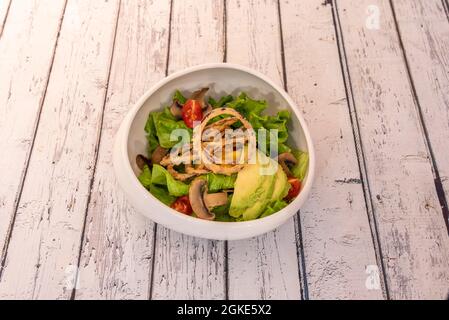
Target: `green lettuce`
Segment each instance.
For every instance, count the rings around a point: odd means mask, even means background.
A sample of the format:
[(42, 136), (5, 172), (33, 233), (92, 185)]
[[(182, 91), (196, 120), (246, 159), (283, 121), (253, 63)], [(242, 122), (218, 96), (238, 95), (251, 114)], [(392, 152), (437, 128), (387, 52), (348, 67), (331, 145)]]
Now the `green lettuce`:
[(148, 154), (151, 155), (156, 148), (159, 144), (159, 143), (155, 126), (154, 121), (153, 113), (150, 113), (149, 115), (146, 123), (144, 129), (147, 134), (148, 146)]
[(267, 130), (265, 134), (267, 148), (266, 153), (269, 154), (270, 150), (270, 135), (268, 130), (273, 129), (278, 129), (278, 153), (289, 152), (292, 150), (287, 146), (286, 142), (288, 138), (288, 131), (287, 124), (291, 117), (289, 110), (280, 110), (275, 116), (262, 115), (262, 113), (267, 107), (267, 102), (264, 100), (252, 100), (246, 93), (242, 93), (232, 101), (226, 104), (226, 107), (233, 108), (243, 115), (251, 124), (257, 135), (259, 129), (265, 129)]
[(234, 98), (232, 95), (228, 95), (220, 98), (219, 101), (217, 101), (211, 97), (209, 98), (208, 102), (212, 107), (217, 108), (225, 106), (228, 102), (230, 102), (234, 100)]
[(213, 193), (221, 190), (228, 189), (233, 189), (234, 187), (235, 181), (237, 177), (237, 174), (235, 174), (228, 176), (220, 174), (209, 173), (205, 175), (205, 177), (208, 183), (208, 188), (209, 192)]
[(141, 173), (138, 178), (138, 179), (145, 188), (150, 191), (150, 193), (163, 203), (169, 206), (175, 201), (176, 197), (169, 194), (168, 192), (165, 188), (151, 184), (152, 178), (152, 176), (150, 168), (146, 165), (145, 165), (142, 172)]
[(229, 209), (232, 198), (232, 195), (228, 197), (228, 201), (227, 204), (213, 208), (211, 211), (215, 214), (215, 221), (229, 222), (233, 222), (237, 220), (233, 217), (229, 215)]
[[(144, 129), (147, 134), (148, 146), (148, 152), (150, 156), (159, 144), (160, 145), (165, 148), (170, 148), (174, 146), (179, 141), (170, 141), (170, 135), (172, 130), (182, 128), (188, 130), (191, 137), (191, 129), (188, 128), (182, 120), (177, 121), (171, 113), (169, 108), (165, 108), (163, 112), (151, 112), (149, 115), (146, 123)], [(185, 103), (187, 99), (185, 98), (179, 90), (176, 90), (173, 97), (173, 101), (177, 101), (181, 105)]]
[(170, 112), (169, 108), (165, 108), (164, 111), (151, 113), (150, 116), (152, 116), (155, 129), (159, 144), (164, 148), (171, 148), (181, 140), (181, 138), (172, 141), (170, 138), (172, 131), (176, 129), (186, 129), (191, 139), (192, 135), (192, 129), (188, 128), (182, 120), (177, 120)]
[(142, 171), (138, 177), (138, 179), (143, 186), (147, 189), (149, 189), (151, 184), (151, 179), (152, 179), (151, 175), (151, 171), (149, 167), (146, 165), (144, 165), (144, 167)]
[(283, 200), (275, 200), (268, 204), (267, 206), (259, 218), (262, 218), (270, 215), (281, 210), (282, 209), (287, 206), (287, 202), (286, 202)]
[[(267, 105), (266, 101), (262, 100), (254, 100), (249, 97), (246, 93), (242, 92), (238, 97), (231, 101), (226, 104), (226, 107), (233, 108), (245, 117), (249, 121), (256, 132), (260, 128), (264, 128), (262, 123), (265, 117), (261, 116), (262, 111), (266, 109)], [(237, 127), (241, 125), (239, 121), (235, 126)]]
[(309, 156), (307, 152), (305, 152), (298, 150), (293, 150), (292, 152), (295, 157), (298, 161), (298, 162), (291, 170), (292, 174), (301, 181), (303, 181), (307, 172), (308, 168), (309, 160)]
[(149, 189), (150, 193), (163, 203), (167, 205), (167, 206), (171, 206), (176, 199), (176, 197), (169, 194), (165, 188), (151, 184)]
[(159, 165), (154, 164), (152, 173), (151, 182), (154, 185), (159, 185), (166, 186), (170, 195), (178, 197), (181, 196), (189, 194), (189, 185), (181, 181), (175, 179), (166, 169)]
[(174, 95), (173, 97), (173, 101), (177, 101), (179, 104), (183, 105), (187, 100), (179, 90), (176, 90)]

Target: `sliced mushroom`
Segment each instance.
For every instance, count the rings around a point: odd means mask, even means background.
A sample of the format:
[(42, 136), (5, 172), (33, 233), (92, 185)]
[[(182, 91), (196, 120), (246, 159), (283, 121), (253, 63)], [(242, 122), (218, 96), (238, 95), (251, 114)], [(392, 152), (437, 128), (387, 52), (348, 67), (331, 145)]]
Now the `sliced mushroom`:
[(174, 100), (170, 108), (170, 111), (173, 116), (178, 120), (182, 118), (182, 106), (175, 100)]
[(155, 150), (153, 152), (151, 158), (151, 162), (154, 164), (159, 164), (166, 154), (167, 154), (168, 150), (160, 146), (157, 146)]
[(150, 168), (151, 164), (151, 161), (146, 157), (140, 154), (136, 156), (136, 163), (139, 169), (142, 170), (143, 170), (145, 165), (149, 166)]
[(190, 97), (191, 100), (198, 100), (200, 103), (202, 109), (207, 108), (208, 103), (207, 105), (204, 101), (204, 99), (206, 92), (210, 89), (207, 87), (203, 88), (202, 88), (192, 93)]
[(278, 159), (279, 164), (280, 164), (287, 176), (293, 176), (292, 172), (290, 170), (289, 166), (293, 166), (297, 164), (297, 160), (294, 156), (294, 155), (288, 152), (284, 152), (284, 153), (279, 154)]
[(204, 203), (208, 209), (209, 209), (227, 204), (227, 193), (225, 192), (220, 192), (218, 193), (203, 193), (203, 197)]
[(198, 217), (202, 219), (209, 220), (214, 220), (215, 214), (209, 210), (217, 206), (223, 205), (227, 203), (227, 193), (223, 192), (210, 194), (208, 192), (207, 182), (205, 179), (198, 177), (193, 180), (190, 186), (189, 193), (189, 200), (193, 210)]

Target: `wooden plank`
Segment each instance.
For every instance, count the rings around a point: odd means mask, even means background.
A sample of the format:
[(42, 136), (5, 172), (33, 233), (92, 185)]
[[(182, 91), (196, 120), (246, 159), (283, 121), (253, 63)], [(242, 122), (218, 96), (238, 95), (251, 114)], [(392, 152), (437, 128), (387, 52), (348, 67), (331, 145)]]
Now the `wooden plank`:
[[(373, 205), (390, 297), (394, 299), (427, 298), (446, 298), (449, 287), (449, 240), (433, 180), (432, 169), (422, 130), (397, 35), (389, 2), (385, 0), (358, 0), (356, 1), (334, 2), (335, 10), (349, 72), (348, 77), (352, 91), (354, 121), (358, 121), (367, 173), (367, 185)], [(379, 12), (379, 29), (373, 21), (373, 12)], [(375, 10), (367, 11), (368, 7)]]
[[(155, 249), (155, 260), (152, 293), (152, 299), (221, 299), (225, 298), (224, 265), (224, 241), (212, 241), (186, 236), (167, 229), (158, 225)], [(169, 73), (180, 70), (193, 65), (209, 62), (222, 62), (224, 53), (223, 1), (174, 0), (172, 6), (171, 43), (170, 41)]]
[[(229, 298), (234, 299), (297, 299), (301, 298), (294, 223), (292, 219), (276, 230), (264, 235), (247, 240), (229, 242), (228, 263)], [(280, 30), (278, 15), (278, 6), (276, 1), (227, 1), (227, 32), (228, 38), (227, 61), (249, 66), (265, 74), (281, 85), (283, 77)]]
[(394, 8), (404, 50), (413, 81), (426, 130), (437, 168), (447, 200), (449, 196), (449, 149), (447, 146), (449, 139), (449, 88), (449, 23), (441, 1), (437, 0), (423, 1), (402, 1), (394, 1)]
[[(4, 31), (0, 43), (0, 139), (0, 149), (2, 153), (0, 160), (0, 173), (1, 177), (0, 190), (0, 251), (4, 250), (13, 220), (18, 198), (38, 120), (39, 115), (46, 89), (56, 43), (65, 4), (65, 0), (57, 1), (48, 0), (37, 3), (30, 1), (15, 2), (9, 9), (8, 20), (9, 27)], [(2, 1), (2, 13), (5, 8), (6, 2)], [(24, 112), (19, 111), (24, 108)]]
[(309, 199), (300, 214), (308, 293), (309, 299), (374, 299), (383, 298), (379, 278), (373, 278), (373, 285), (365, 283), (368, 279), (367, 266), (376, 271), (376, 259), (357, 159), (356, 151), (340, 64), (332, 15), (331, 6), (322, 5), (322, 0), (299, 2), (285, 0), (280, 3), (285, 56), (288, 92), (297, 103), (308, 123), (314, 140), (318, 173)]
[(4, 26), (6, 22), (7, 16), (10, 8), (11, 2), (11, 0), (1, 0), (0, 3), (0, 38), (3, 32)]
[[(75, 277), (80, 247), (82, 230), (93, 171), (105, 97), (118, 11), (118, 1), (69, 1), (66, 8), (57, 49), (39, 124), (17, 212), (16, 219), (7, 253), (6, 263), (1, 279), (0, 298), (69, 298), (72, 292), (71, 278)], [(47, 4), (46, 11), (52, 5)]]
[(89, 204), (79, 272), (79, 285), (76, 291), (75, 299), (149, 299), (149, 293), (153, 253), (154, 223), (135, 212), (127, 202), (115, 179), (112, 167), (112, 150), (114, 136), (124, 116), (131, 105), (154, 83), (165, 76), (169, 28), (170, 2), (140, 0), (138, 1), (122, 1), (118, 23), (111, 74), (104, 114), (103, 125), (94, 180)]

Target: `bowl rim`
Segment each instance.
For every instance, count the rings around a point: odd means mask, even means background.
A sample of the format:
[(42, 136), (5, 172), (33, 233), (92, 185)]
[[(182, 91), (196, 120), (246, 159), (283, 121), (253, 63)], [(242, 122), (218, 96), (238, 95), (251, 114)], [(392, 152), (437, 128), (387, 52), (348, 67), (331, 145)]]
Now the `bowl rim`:
[[(314, 181), (315, 171), (315, 151), (308, 127), (298, 107), (286, 91), (263, 74), (257, 71), (241, 65), (230, 63), (204, 63), (206, 64), (195, 65), (174, 73), (162, 79), (145, 92), (130, 109), (122, 121), (120, 128), (116, 135), (116, 144), (119, 149), (120, 154), (125, 163), (124, 168), (127, 176), (132, 176), (133, 178), (129, 180), (137, 189), (143, 198), (149, 199), (153, 203), (160, 209), (172, 211), (174, 218), (178, 218), (185, 222), (198, 224), (206, 226), (211, 226), (211, 224), (226, 226), (230, 229), (246, 229), (262, 224), (273, 225), (272, 229), (276, 228), (293, 215), (290, 208), (295, 207), (297, 212), (308, 197)], [(217, 68), (230, 69), (245, 72), (258, 78), (265, 82), (280, 94), (284, 98), (288, 105), (289, 110), (293, 111), (299, 122), (305, 137), (307, 147), (309, 156), (309, 163), (306, 182), (302, 188), (300, 194), (290, 203), (286, 207), (271, 215), (260, 219), (256, 219), (248, 221), (229, 222), (219, 221), (209, 221), (183, 214), (164, 204), (144, 188), (137, 178), (131, 166), (128, 153), (128, 145), (130, 129), (138, 112), (143, 106), (150, 96), (166, 84), (179, 77), (198, 71)], [(198, 233), (192, 233), (179, 231), (187, 234), (196, 235)], [(154, 220), (157, 223), (165, 224), (165, 223)], [(143, 214), (153, 220), (153, 217)], [(118, 183), (123, 187), (123, 183)], [(257, 234), (268, 232), (264, 231)]]

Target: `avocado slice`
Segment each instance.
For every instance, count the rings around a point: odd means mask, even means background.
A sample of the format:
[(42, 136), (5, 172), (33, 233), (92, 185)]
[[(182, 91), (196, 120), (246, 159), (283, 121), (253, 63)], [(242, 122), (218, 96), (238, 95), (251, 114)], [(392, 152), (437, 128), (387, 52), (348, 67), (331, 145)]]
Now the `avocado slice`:
[(290, 187), (287, 176), (281, 166), (278, 166), (278, 169), (275, 176), (275, 183), (272, 195), (271, 200), (280, 200), (284, 198), (288, 193)]
[[(261, 172), (264, 166), (259, 163), (255, 164), (248, 164), (238, 173), (234, 188), (234, 193), (229, 210), (229, 214), (233, 217), (237, 218), (241, 217), (244, 220), (252, 220), (258, 218), (272, 198), (272, 194), (276, 184), (277, 173), (269, 175), (262, 175)], [(286, 184), (282, 183), (282, 192), (284, 189)], [(260, 153), (259, 154), (259, 159), (264, 156)]]

